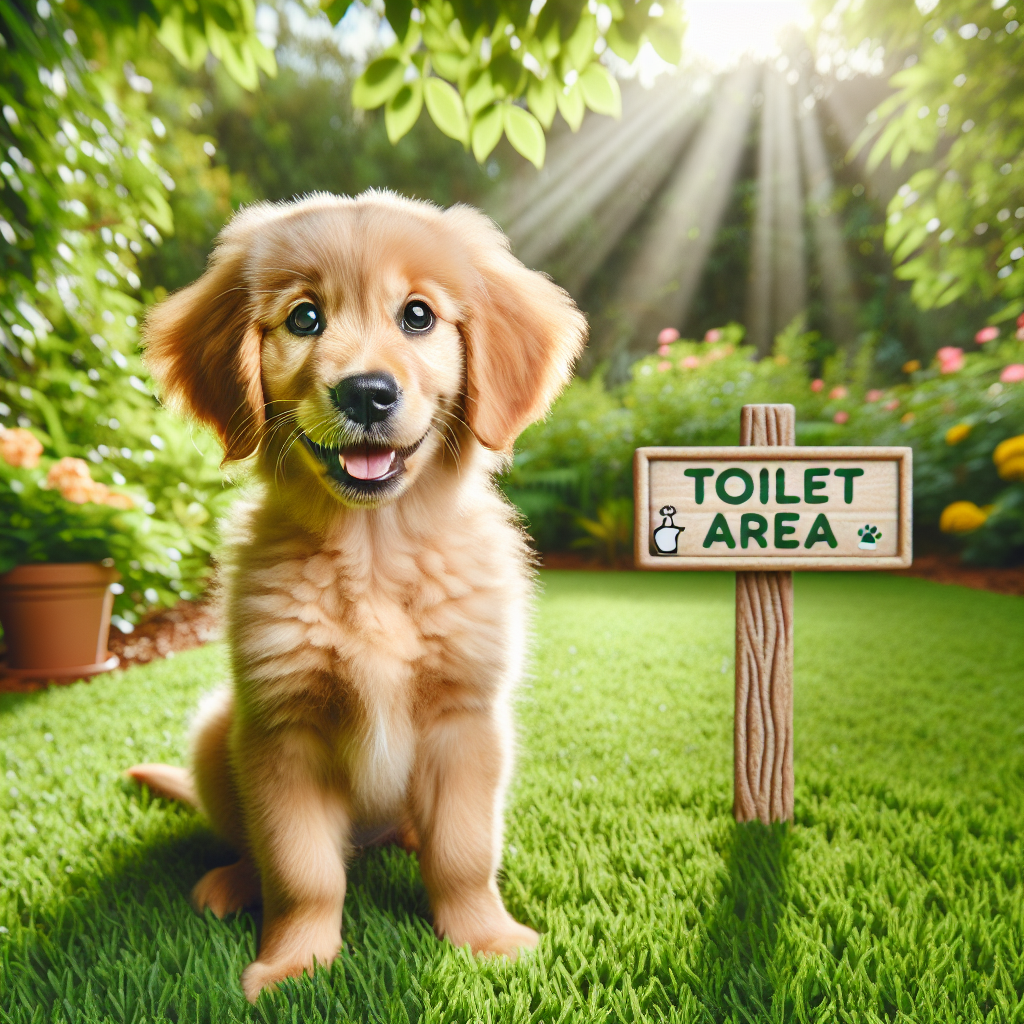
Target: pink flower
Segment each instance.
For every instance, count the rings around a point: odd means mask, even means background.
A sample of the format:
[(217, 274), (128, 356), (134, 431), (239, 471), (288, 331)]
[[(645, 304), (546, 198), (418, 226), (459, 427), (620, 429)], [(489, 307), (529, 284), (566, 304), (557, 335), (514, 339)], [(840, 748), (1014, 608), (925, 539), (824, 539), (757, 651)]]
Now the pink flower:
[(680, 333), (676, 328), (666, 327), (659, 332), (657, 340), (660, 346), (668, 345), (680, 338)]
[(666, 372), (672, 368), (672, 362), (665, 360), (661, 361), (657, 364), (657, 370), (660, 372)]
[(824, 381), (820, 379), (817, 379), (812, 382), (810, 386), (812, 391), (817, 393), (822, 391), (824, 387)]
[(843, 386), (837, 386), (830, 391), (829, 398), (838, 400), (846, 398), (848, 394), (847, 388)]
[(657, 351), (659, 356), (665, 357), (669, 356), (670, 352), (670, 346), (666, 344), (659, 346)]
[(845, 411), (839, 411), (834, 415), (833, 420), (836, 424), (845, 424), (849, 419), (849, 413)]
[(867, 391), (865, 398), (868, 403), (872, 403), (877, 401), (882, 397), (883, 393), (881, 390), (875, 389)]
[(885, 403), (884, 402), (883, 408), (888, 411), (893, 411), (899, 407), (899, 399), (891, 399)]
[(946, 346), (939, 349), (937, 353), (940, 372), (943, 374), (953, 373), (963, 368), (964, 364), (964, 356), (963, 351), (960, 347)]
[(696, 356), (691, 355), (684, 358), (679, 364), (681, 368), (690, 369), (694, 369), (700, 366), (700, 359)]
[(1005, 367), (1000, 376), (1000, 380), (1005, 383), (1011, 383), (1024, 381), (1024, 364), (1010, 364)]
[(704, 337), (704, 341), (708, 343), (716, 343), (721, 340), (721, 329), (712, 329), (707, 331)]
[(986, 326), (977, 332), (974, 339), (976, 343), (983, 344), (996, 339), (999, 337), (999, 329), (994, 326)]

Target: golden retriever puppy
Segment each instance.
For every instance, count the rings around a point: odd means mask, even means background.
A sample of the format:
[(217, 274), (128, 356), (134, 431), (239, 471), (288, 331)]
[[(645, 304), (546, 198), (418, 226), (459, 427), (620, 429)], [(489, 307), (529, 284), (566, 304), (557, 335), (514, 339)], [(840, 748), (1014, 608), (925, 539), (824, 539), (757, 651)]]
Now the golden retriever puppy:
[(220, 433), (228, 461), (254, 456), (259, 483), (232, 515), (223, 573), (234, 686), (204, 703), (194, 728), (190, 770), (160, 765), (136, 765), (128, 774), (162, 794), (196, 803), (241, 857), (235, 865), (211, 870), (193, 889), (194, 905), (222, 916), (262, 899), (263, 923), (258, 959), (243, 972), (242, 987), (251, 1001), (268, 985), (331, 961), (339, 951), (347, 858), (357, 835), (394, 826), (415, 837), (436, 933), (477, 952), (513, 955), (539, 938), (505, 911), (496, 883), (502, 847), (503, 803), (514, 755), (510, 694), (523, 668), (531, 577), (528, 548), (513, 511), (491, 482), (520, 431), (545, 414), (585, 342), (586, 322), (564, 290), (516, 261), (497, 227), (469, 207), (442, 210), (382, 192), (351, 199), (319, 194), (298, 203), (249, 207), (223, 230), (205, 275), (152, 310), (144, 329), (148, 364), (168, 400)]

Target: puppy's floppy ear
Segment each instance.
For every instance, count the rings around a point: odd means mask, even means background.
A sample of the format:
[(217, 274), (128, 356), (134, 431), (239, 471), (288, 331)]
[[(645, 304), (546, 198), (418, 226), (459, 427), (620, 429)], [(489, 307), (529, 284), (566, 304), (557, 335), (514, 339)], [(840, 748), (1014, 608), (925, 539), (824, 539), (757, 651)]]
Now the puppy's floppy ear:
[(472, 209), (456, 206), (443, 216), (470, 253), (474, 283), (466, 300), (462, 328), (467, 350), (467, 420), (477, 439), (490, 450), (509, 451), (518, 435), (531, 423), (541, 418), (570, 376), (572, 364), (583, 348), (587, 333), (587, 322), (567, 293), (542, 274), (528, 269), (510, 253), (508, 240), (492, 222)]
[(254, 222), (261, 219), (256, 211), (248, 211), (234, 219), (221, 233), (206, 272), (198, 281), (178, 291), (149, 312), (144, 327), (145, 362), (156, 380), (162, 385), (165, 400), (217, 431), (225, 448), (225, 461), (243, 459), (254, 452), (265, 417), (261, 370), (261, 330), (253, 320), (245, 272), (245, 263)]

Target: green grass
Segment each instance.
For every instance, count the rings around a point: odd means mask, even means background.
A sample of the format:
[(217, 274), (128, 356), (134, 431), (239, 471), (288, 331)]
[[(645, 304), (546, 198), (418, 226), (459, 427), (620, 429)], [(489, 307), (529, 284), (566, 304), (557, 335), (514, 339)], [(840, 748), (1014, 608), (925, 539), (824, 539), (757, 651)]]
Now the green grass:
[(538, 952), (518, 963), (479, 961), (433, 938), (415, 859), (395, 850), (375, 851), (353, 864), (345, 911), (344, 952), (332, 967), (247, 1007), (237, 979), (256, 949), (257, 926), (249, 914), (222, 922), (190, 912), (187, 892), (204, 870), (230, 858), (194, 813), (138, 793), (118, 777), (132, 761), (182, 759), (188, 710), (225, 674), (225, 651), (214, 646), (92, 682), (0, 702), (0, 925), (0, 1022), (13, 1021), (607, 1021), (992, 1021), (1024, 1021), (1024, 600), (909, 579), (855, 574), (798, 577), (796, 585), (796, 822), (790, 827), (736, 826), (731, 818), (733, 587), (730, 575), (545, 573), (533, 673), (517, 704), (522, 751), (508, 811), (503, 893), (511, 912), (544, 933)]

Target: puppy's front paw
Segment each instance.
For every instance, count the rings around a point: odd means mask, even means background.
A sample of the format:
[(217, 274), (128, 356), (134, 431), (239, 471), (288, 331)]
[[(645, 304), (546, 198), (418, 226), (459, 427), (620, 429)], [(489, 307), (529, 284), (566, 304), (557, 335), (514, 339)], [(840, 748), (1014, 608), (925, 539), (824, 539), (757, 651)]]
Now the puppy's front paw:
[(488, 915), (444, 914), (444, 920), (434, 919), (440, 935), (446, 936), (455, 946), (469, 945), (474, 953), (484, 955), (503, 955), (515, 960), (521, 952), (535, 948), (539, 941), (538, 932), (516, 921), (503, 909)]
[(530, 928), (517, 922), (509, 916), (504, 928), (474, 948), (474, 952), (486, 955), (504, 955), (513, 960), (517, 959), (521, 952), (528, 952), (536, 947), (540, 937), (538, 933)]
[[(272, 988), (279, 982), (289, 977), (300, 977), (305, 973), (314, 974), (314, 960), (311, 955), (307, 960), (284, 959), (274, 960), (257, 960), (250, 964), (243, 972), (241, 979), (242, 988), (246, 998), (250, 1003), (255, 1003), (264, 988)], [(324, 958), (316, 957), (316, 963), (327, 967), (337, 954), (337, 950)]]
[(259, 879), (251, 862), (244, 859), (234, 864), (212, 869), (194, 886), (192, 893), (192, 904), (200, 914), (208, 907), (219, 919), (258, 902), (260, 897), (260, 886)]

